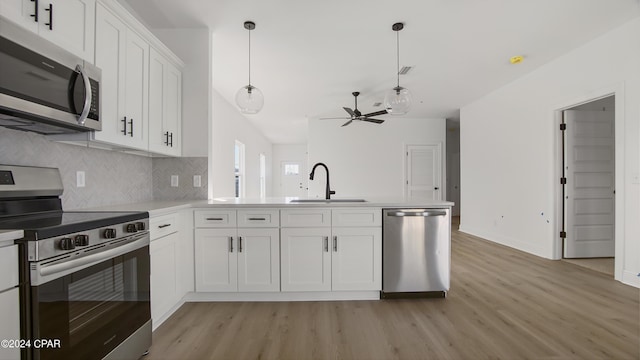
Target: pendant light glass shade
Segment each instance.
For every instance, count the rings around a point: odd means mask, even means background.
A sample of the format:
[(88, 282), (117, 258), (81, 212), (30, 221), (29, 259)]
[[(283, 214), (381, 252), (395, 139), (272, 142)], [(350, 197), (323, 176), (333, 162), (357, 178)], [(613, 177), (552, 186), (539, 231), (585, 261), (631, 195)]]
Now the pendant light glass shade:
[(239, 108), (241, 113), (248, 114), (255, 114), (259, 112), (262, 108), (264, 104), (264, 98), (262, 92), (257, 88), (251, 85), (247, 85), (238, 90), (235, 100)]
[(402, 115), (407, 114), (411, 106), (412, 100), (411, 94), (408, 89), (399, 86), (389, 90), (385, 95), (384, 102), (384, 106), (387, 112), (392, 115)]
[(401, 87), (399, 83), (400, 68), (399, 63), (399, 31), (403, 29), (404, 25), (403, 23), (394, 23), (391, 29), (396, 32), (397, 40), (397, 86), (387, 92), (384, 99), (383, 104), (387, 112), (392, 115), (404, 115), (409, 111), (412, 101), (412, 96), (408, 89)]
[(255, 23), (247, 20), (244, 24), (245, 29), (249, 30), (249, 70), (248, 72), (249, 84), (239, 89), (235, 99), (241, 113), (246, 114), (256, 114), (261, 110), (264, 104), (264, 97), (261, 91), (251, 84), (251, 69), (250, 71), (251, 63), (251, 31), (255, 29)]

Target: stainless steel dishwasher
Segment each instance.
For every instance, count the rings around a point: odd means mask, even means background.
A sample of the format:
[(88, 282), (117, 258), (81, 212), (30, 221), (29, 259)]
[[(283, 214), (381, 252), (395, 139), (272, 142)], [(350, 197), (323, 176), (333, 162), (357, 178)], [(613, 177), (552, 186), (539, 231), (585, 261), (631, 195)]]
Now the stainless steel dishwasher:
[(450, 287), (450, 240), (451, 230), (450, 208), (442, 209), (383, 209), (383, 284), (381, 298), (416, 297), (445, 297)]

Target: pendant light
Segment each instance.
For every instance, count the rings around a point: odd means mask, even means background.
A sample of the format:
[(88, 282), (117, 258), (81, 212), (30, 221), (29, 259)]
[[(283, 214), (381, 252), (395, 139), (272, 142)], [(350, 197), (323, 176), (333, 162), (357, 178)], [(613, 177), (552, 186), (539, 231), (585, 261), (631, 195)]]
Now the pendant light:
[(264, 98), (262, 92), (257, 88), (251, 84), (251, 72), (250, 68), (251, 62), (251, 31), (255, 29), (255, 23), (251, 21), (244, 22), (245, 29), (249, 30), (249, 80), (248, 85), (239, 89), (236, 95), (236, 101), (241, 113), (248, 114), (256, 114), (261, 110), (264, 104)]
[(404, 24), (399, 22), (392, 25), (392, 30), (396, 32), (397, 42), (397, 86), (387, 92), (384, 99), (384, 106), (387, 112), (392, 115), (403, 115), (407, 113), (411, 105), (412, 100), (411, 98), (411, 94), (408, 89), (401, 87), (399, 83), (400, 70), (399, 61), (399, 31), (403, 29)]

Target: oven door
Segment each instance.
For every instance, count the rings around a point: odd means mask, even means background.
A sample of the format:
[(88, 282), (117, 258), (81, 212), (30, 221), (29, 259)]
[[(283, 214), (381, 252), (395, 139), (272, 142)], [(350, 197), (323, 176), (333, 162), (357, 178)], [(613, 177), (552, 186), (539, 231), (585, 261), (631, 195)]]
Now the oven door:
[[(38, 285), (31, 287), (32, 341), (39, 339), (51, 340), (50, 347), (32, 348), (34, 359), (102, 359), (146, 324), (150, 327), (150, 259), (147, 233), (146, 245)], [(150, 345), (150, 330), (148, 337), (149, 344), (142, 351), (147, 350)], [(140, 357), (142, 353), (131, 358)], [(56, 346), (57, 339), (60, 345)]]

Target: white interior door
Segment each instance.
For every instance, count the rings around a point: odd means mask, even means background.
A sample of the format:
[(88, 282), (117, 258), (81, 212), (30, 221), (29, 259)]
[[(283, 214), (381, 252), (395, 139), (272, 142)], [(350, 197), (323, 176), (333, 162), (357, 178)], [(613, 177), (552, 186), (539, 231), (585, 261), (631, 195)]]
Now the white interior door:
[(566, 237), (564, 243), (564, 258), (611, 257), (615, 256), (615, 239), (614, 235), (615, 213), (615, 192), (614, 111), (580, 111), (568, 110), (563, 113), (566, 125), (565, 136), (565, 204)]
[(280, 186), (280, 195), (286, 197), (307, 197), (307, 182), (308, 176), (304, 161), (293, 161), (282, 161), (280, 168), (280, 177), (281, 181)]
[(406, 170), (405, 193), (406, 197), (410, 199), (433, 200), (442, 200), (442, 175), (441, 144), (433, 144), (429, 145), (406, 145)]

